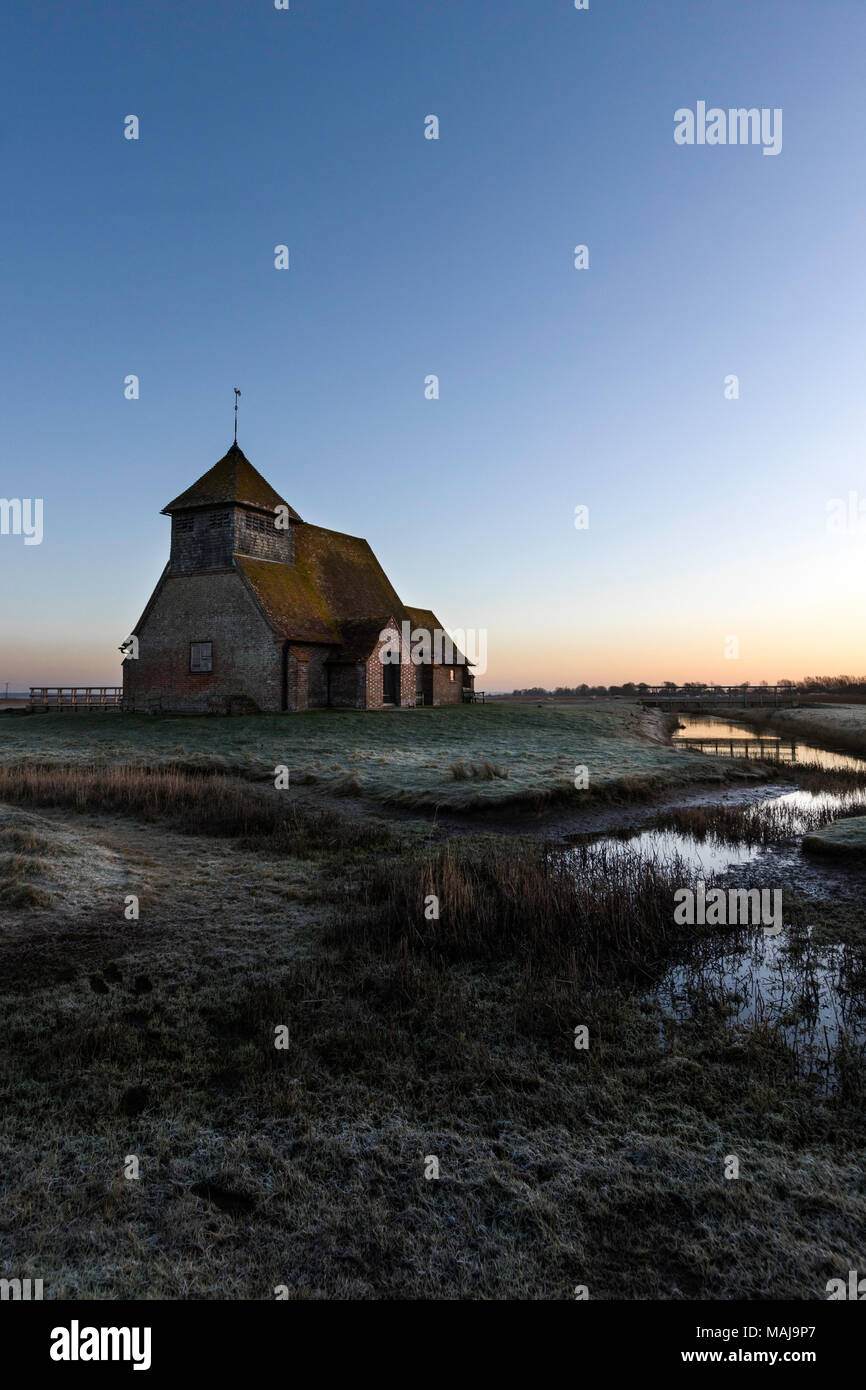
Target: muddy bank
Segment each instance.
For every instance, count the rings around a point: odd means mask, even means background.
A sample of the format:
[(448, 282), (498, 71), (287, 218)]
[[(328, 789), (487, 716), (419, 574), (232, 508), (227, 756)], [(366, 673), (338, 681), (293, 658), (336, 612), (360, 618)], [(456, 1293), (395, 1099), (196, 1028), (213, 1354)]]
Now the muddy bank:
[(693, 784), (686, 790), (680, 786), (661, 791), (643, 801), (616, 802), (586, 801), (582, 807), (553, 809), (532, 815), (502, 812), (483, 821), (466, 816), (438, 815), (435, 822), (440, 828), (454, 834), (486, 832), (507, 835), (519, 835), (566, 843), (575, 836), (594, 833), (613, 834), (651, 826), (661, 812), (677, 808), (717, 805), (750, 805), (768, 798), (780, 797), (795, 790), (795, 784), (787, 781), (769, 781), (769, 770), (763, 769), (763, 780), (744, 783), (744, 777)]

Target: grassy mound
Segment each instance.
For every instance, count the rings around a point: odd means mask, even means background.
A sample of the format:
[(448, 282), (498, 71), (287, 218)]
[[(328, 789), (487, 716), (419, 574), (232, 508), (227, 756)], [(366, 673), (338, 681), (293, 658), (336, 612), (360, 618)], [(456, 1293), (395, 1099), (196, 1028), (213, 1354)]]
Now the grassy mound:
[(866, 816), (856, 816), (843, 819), (805, 836), (802, 842), (804, 850), (816, 854), (835, 855), (866, 861)]

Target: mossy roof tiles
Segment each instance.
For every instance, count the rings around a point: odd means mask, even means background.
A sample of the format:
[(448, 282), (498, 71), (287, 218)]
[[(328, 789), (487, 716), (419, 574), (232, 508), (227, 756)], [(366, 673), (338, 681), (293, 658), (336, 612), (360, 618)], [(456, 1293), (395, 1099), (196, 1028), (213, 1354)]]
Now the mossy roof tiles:
[(273, 512), (279, 506), (287, 506), (289, 516), (300, 522), (300, 517), (253, 466), (235, 442), (222, 458), (193, 484), (163, 509), (163, 514), (193, 508), (231, 503)]

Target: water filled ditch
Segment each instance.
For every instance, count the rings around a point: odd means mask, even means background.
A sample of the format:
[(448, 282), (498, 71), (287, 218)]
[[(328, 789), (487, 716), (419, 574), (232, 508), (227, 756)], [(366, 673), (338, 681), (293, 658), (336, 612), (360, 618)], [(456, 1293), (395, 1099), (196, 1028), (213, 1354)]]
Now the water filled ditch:
[[(717, 817), (714, 824), (711, 808), (705, 818), (705, 833), (697, 834), (668, 825), (598, 837), (593, 843), (614, 853), (626, 850), (664, 861), (677, 857), (698, 875), (723, 874), (746, 865), (761, 870), (766, 859), (777, 877), (781, 861), (793, 866), (801, 860), (800, 839), (808, 831), (855, 810), (866, 802), (866, 788), (844, 791), (789, 789), (777, 783), (754, 795), (739, 821)], [(754, 745), (753, 757), (768, 739), (747, 725), (737, 725), (728, 719), (703, 715), (679, 715), (681, 725), (672, 741), (693, 750), (697, 739), (703, 741), (711, 756), (730, 756), (725, 750), (733, 745), (736, 758), (744, 745)], [(789, 739), (782, 740), (785, 761), (813, 765), (825, 771), (862, 772), (866, 777), (866, 759)], [(810, 863), (804, 877), (812, 878), (817, 869)], [(864, 877), (854, 870), (855, 880)]]
[[(745, 804), (720, 797), (701, 806), (659, 812), (659, 824), (642, 829), (575, 838), (574, 857), (633, 856), (679, 867), (684, 885), (690, 877), (725, 887), (782, 889), (785, 925), (780, 935), (766, 935), (759, 925), (743, 929), (720, 928), (698, 940), (666, 974), (650, 996), (660, 1007), (660, 1044), (673, 1047), (679, 1027), (699, 1021), (709, 1008), (735, 1038), (738, 1028), (765, 1024), (785, 1040), (802, 1074), (833, 1083), (840, 1044), (866, 1051), (862, 942), (866, 942), (866, 867), (818, 861), (802, 852), (802, 834), (841, 816), (863, 810), (866, 787), (848, 791), (789, 789), (778, 783), (759, 790)], [(682, 715), (674, 740), (693, 751), (700, 739), (711, 756), (761, 757), (761, 736), (752, 727), (705, 715)], [(828, 772), (866, 772), (866, 759), (786, 738), (779, 741), (772, 760), (809, 764)], [(829, 904), (847, 905), (847, 940), (830, 941), (832, 924), (821, 925)], [(796, 899), (797, 922), (789, 908)], [(851, 922), (861, 945), (851, 939)]]
[(680, 727), (673, 735), (673, 744), (694, 749), (698, 747), (714, 756), (759, 757), (763, 754), (772, 757), (776, 745), (780, 761), (815, 764), (829, 770), (866, 771), (866, 759), (849, 754), (836, 752), (798, 739), (773, 733), (761, 733), (751, 724), (738, 724), (727, 718), (702, 714), (678, 714)]

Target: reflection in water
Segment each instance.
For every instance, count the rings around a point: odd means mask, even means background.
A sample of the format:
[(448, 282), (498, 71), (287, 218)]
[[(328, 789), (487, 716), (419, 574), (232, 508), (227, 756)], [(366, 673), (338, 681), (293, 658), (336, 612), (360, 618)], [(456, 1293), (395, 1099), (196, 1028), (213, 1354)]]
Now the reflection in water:
[[(694, 748), (694, 740), (705, 741), (705, 751), (714, 755), (739, 757), (760, 755), (761, 736), (753, 726), (736, 724), (728, 719), (702, 714), (698, 715), (680, 714), (679, 719), (682, 726), (673, 736), (673, 743)], [(832, 752), (795, 739), (792, 746), (792, 739), (774, 733), (763, 736), (767, 756), (774, 759), (777, 755), (773, 748), (778, 747), (779, 760), (815, 763), (826, 769), (866, 770), (866, 759), (853, 755)], [(732, 753), (731, 740), (735, 742)]]
[[(720, 929), (692, 940), (676, 964), (667, 969), (650, 997), (661, 1009), (659, 1041), (663, 1048), (674, 1047), (680, 1026), (717, 1027), (721, 1019), (735, 1046), (750, 1028), (766, 1028), (787, 1046), (801, 1074), (834, 1086), (840, 1075), (845, 1048), (866, 1056), (866, 996), (862, 947), (816, 944), (813, 928), (789, 916), (780, 935), (767, 937), (760, 928)], [(582, 841), (572, 850), (576, 862), (594, 856), (655, 861), (685, 887), (696, 879), (743, 887), (790, 882), (791, 872), (800, 859), (799, 841), (804, 832), (841, 815), (862, 813), (864, 788), (839, 792), (795, 790), (781, 796), (756, 795), (739, 821), (720, 802), (715, 820), (710, 806), (701, 838), (685, 829), (652, 829)], [(761, 744), (755, 730), (718, 717), (681, 715), (680, 739), (739, 740), (739, 757), (745, 744)], [(830, 769), (866, 772), (866, 759), (832, 752), (798, 741), (795, 759)], [(810, 865), (809, 874), (827, 872)]]
[(816, 821), (816, 812), (820, 812), (822, 820), (831, 820), (860, 809), (864, 798), (862, 791), (840, 793), (822, 792), (813, 793), (805, 790), (799, 790), (759, 803), (759, 808), (775, 806), (792, 809), (791, 832), (796, 835), (801, 835), (814, 828)]
[[(682, 1025), (718, 1027), (721, 1020), (734, 1046), (750, 1028), (766, 1028), (786, 1046), (800, 1074), (833, 1087), (838, 1079), (840, 1046), (866, 1056), (866, 1009), (862, 953), (846, 944), (816, 944), (812, 928), (787, 916), (781, 935), (766, 936), (761, 927), (721, 927), (693, 938), (676, 964), (669, 967), (647, 998), (660, 1008), (659, 1043), (664, 1051), (674, 1047)], [(704, 878), (710, 887), (726, 882), (726, 871), (751, 863), (766, 850), (763, 846), (728, 846), (710, 838), (702, 842), (680, 833), (648, 831), (624, 840), (610, 837), (573, 848), (575, 863), (615, 858), (652, 860), (687, 886), (690, 878)], [(755, 870), (737, 876), (738, 886), (752, 886)]]
[(637, 854), (642, 858), (667, 863), (675, 859), (680, 861), (686, 869), (698, 877), (705, 877), (753, 861), (761, 851), (760, 845), (730, 845), (711, 837), (699, 842), (694, 836), (673, 831), (647, 830), (625, 839), (609, 837), (598, 840), (574, 853), (586, 853), (590, 860), (594, 855), (601, 856), (625, 857)]
[[(803, 1075), (832, 1080), (835, 1071), (834, 1052), (842, 1040), (862, 1051), (865, 1039), (862, 989), (850, 986), (860, 966), (848, 947), (837, 945), (818, 948), (807, 938), (793, 946), (779, 937), (767, 937), (759, 933), (743, 948), (735, 950), (714, 944), (695, 949), (689, 961), (670, 970), (655, 993), (665, 1016), (675, 1025), (698, 1017), (709, 1008), (725, 1014), (727, 1028), (735, 1033), (738, 1027), (765, 1025), (776, 1031), (792, 1051)], [(662, 1023), (661, 1040), (670, 1044), (676, 1033)]]
[[(681, 1024), (722, 1017), (734, 1040), (738, 1029), (767, 1025), (788, 1046), (802, 1075), (833, 1084), (837, 1075), (836, 1051), (840, 1043), (866, 1052), (866, 1016), (864, 1012), (863, 963), (858, 953), (843, 945), (817, 946), (811, 939), (811, 928), (793, 928), (788, 920), (780, 936), (768, 937), (758, 928), (725, 937), (725, 927), (693, 943), (682, 960), (668, 970), (652, 996), (661, 1007), (660, 1044), (671, 1047)], [(730, 883), (732, 873), (739, 887), (761, 881), (761, 863), (769, 848), (755, 839), (727, 843), (710, 832), (702, 839), (683, 831), (651, 829), (627, 836), (608, 836), (576, 847), (574, 856), (636, 857), (677, 868), (686, 887), (689, 877)], [(830, 819), (863, 802), (863, 791), (838, 793), (798, 790), (785, 795), (759, 798), (749, 809), (750, 817), (772, 819), (780, 835), (771, 837), (777, 844), (787, 842), (797, 855), (797, 839), (819, 819)], [(863, 760), (839, 758), (839, 763), (863, 767)], [(774, 881), (783, 872), (782, 862), (774, 861)], [(748, 872), (736, 874), (737, 868), (752, 866)]]

